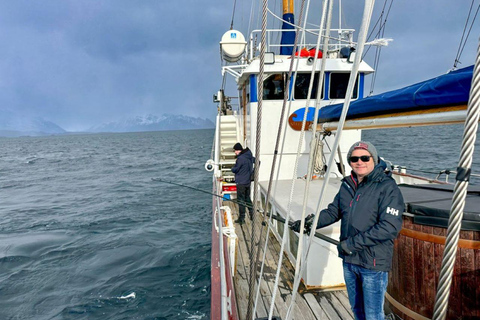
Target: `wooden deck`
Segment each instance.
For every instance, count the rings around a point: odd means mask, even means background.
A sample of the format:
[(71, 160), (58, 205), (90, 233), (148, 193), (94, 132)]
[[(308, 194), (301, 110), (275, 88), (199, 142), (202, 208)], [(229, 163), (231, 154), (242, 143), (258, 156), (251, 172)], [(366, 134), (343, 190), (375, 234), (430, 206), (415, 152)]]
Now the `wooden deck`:
[[(306, 292), (297, 295), (292, 319), (305, 319), (310, 320), (321, 319), (340, 320), (353, 318), (345, 289), (340, 291)], [(236, 295), (239, 315), (241, 320), (246, 319), (249, 293), (248, 284), (250, 273), (250, 249), (252, 226), (247, 214), (246, 222), (242, 226), (235, 224), (236, 232), (238, 239), (235, 280)], [(274, 236), (270, 232), (263, 277), (260, 291), (261, 297), (257, 306), (256, 315), (257, 319), (268, 317), (277, 269), (280, 245)], [(283, 260), (275, 303), (273, 315), (284, 319), (291, 300), (291, 294), (294, 278), (294, 268), (283, 253)], [(257, 239), (260, 234), (260, 218), (255, 220), (255, 233)], [(262, 258), (266, 231), (265, 226), (262, 234), (260, 258)], [(237, 217), (237, 206), (228, 201), (223, 204), (230, 204), (235, 220)], [(259, 275), (261, 265), (256, 267)]]

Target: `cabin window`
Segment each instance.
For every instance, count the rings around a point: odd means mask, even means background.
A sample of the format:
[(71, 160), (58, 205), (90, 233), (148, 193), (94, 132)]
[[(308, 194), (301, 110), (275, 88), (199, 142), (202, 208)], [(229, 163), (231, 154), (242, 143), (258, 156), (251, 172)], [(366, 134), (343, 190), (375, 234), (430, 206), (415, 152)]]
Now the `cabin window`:
[(274, 74), (270, 76), (264, 81), (264, 90), (263, 99), (266, 100), (284, 100), (285, 82), (283, 74)]
[[(309, 84), (310, 86), (311, 73), (299, 73), (296, 78), (295, 83), (295, 90), (294, 97), (296, 100), (299, 99), (307, 99)], [(309, 98), (313, 99), (317, 99), (317, 91), (319, 79), (319, 73), (315, 73), (314, 81), (312, 89), (311, 97)], [(322, 94), (321, 98), (323, 99), (323, 88), (322, 90)]]
[[(281, 238), (283, 238), (284, 234), (284, 223), (283, 223), (279, 221), (277, 221), (277, 231)], [(279, 212), (275, 212), (275, 215), (280, 216), (281, 216)]]
[[(350, 73), (332, 73), (330, 76), (330, 82), (329, 99), (344, 99), (346, 95), (346, 90), (347, 90)], [(358, 91), (359, 75), (357, 78), (354, 88), (352, 99), (358, 99)]]
[(290, 245), (289, 249), (293, 256), (297, 256), (298, 251), (299, 240), (299, 236), (294, 233), (295, 232), (290, 230), (289, 233), (289, 245)]

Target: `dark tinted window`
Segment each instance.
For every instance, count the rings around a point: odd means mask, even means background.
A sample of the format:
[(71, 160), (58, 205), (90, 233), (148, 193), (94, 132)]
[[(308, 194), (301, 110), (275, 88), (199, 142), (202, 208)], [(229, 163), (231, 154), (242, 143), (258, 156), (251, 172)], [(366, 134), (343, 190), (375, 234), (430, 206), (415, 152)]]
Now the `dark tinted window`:
[[(311, 73), (299, 73), (296, 78), (295, 83), (295, 89), (294, 98), (297, 99), (307, 99), (308, 91), (309, 86), (311, 77)], [(316, 73), (315, 76), (311, 95), (310, 99), (316, 99), (317, 95), (317, 91), (319, 79), (319, 73)], [(322, 91), (322, 96), (321, 96), (323, 99), (323, 88)]]
[[(346, 95), (346, 92), (350, 75), (349, 73), (332, 73), (330, 76), (330, 88), (329, 99), (344, 99)], [(352, 99), (356, 99), (358, 96), (358, 81), (359, 77), (357, 76)]]
[(264, 82), (264, 90), (263, 99), (266, 100), (283, 100), (284, 98), (284, 91), (285, 83), (284, 79), (283, 74), (276, 74), (269, 76)]

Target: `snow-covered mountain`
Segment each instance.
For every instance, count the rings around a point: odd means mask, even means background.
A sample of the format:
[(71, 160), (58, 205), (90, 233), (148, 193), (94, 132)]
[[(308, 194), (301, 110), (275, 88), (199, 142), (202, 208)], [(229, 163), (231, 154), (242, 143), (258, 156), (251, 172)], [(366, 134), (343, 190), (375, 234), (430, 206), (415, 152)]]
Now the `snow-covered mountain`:
[(17, 136), (38, 136), (56, 134), (61, 134), (66, 132), (65, 130), (56, 124), (38, 117), (31, 117), (19, 115), (9, 111), (0, 110), (0, 136), (8, 136), (12, 137)]
[(211, 120), (180, 115), (163, 114), (162, 116), (157, 116), (149, 114), (149, 115), (126, 118), (119, 121), (109, 122), (93, 127), (88, 130), (90, 132), (133, 132), (154, 131), (175, 130), (198, 129), (214, 128), (214, 124)]

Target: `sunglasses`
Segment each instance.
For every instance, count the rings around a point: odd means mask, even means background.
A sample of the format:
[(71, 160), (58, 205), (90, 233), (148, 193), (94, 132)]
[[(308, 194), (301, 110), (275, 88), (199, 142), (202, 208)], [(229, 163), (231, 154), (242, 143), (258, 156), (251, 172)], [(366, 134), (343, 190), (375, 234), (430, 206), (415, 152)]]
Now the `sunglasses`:
[(363, 162), (369, 162), (371, 157), (373, 156), (362, 155), (364, 156), (352, 156), (349, 158), (350, 162), (356, 163), (357, 162), (360, 160)]

